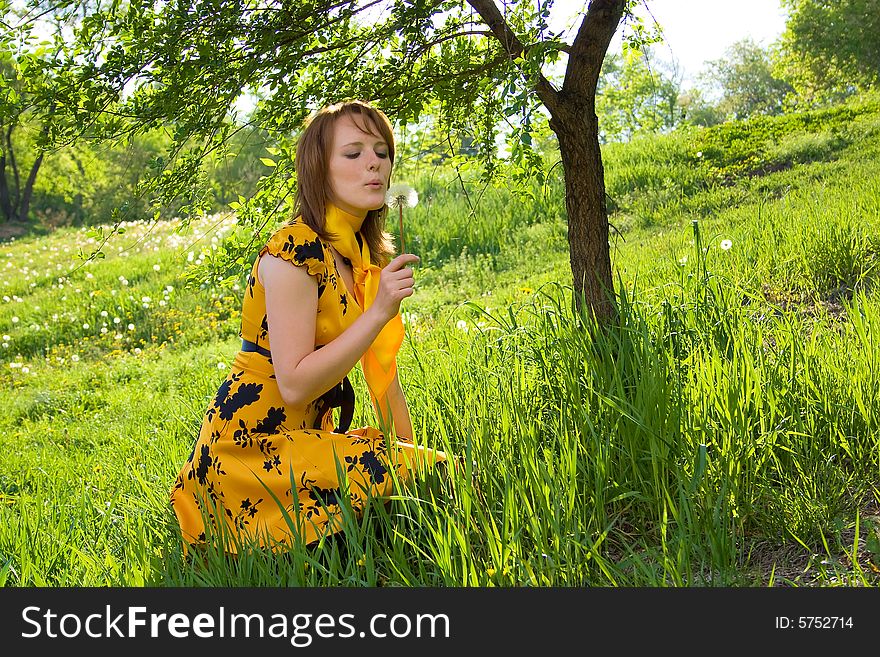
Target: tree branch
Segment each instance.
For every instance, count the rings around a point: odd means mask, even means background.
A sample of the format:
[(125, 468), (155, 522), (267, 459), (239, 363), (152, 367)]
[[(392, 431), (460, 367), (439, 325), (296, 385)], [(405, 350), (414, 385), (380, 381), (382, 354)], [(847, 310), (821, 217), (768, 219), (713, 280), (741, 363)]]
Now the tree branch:
[[(498, 9), (493, 0), (467, 0), (468, 4), (479, 14), (501, 45), (512, 61), (522, 55), (526, 48), (516, 35), (510, 28)], [(553, 114), (558, 104), (558, 92), (540, 71), (534, 87), (536, 92), (547, 109)]]
[(623, 15), (626, 5), (626, 0), (591, 0), (572, 45), (562, 90), (564, 94), (580, 97), (595, 95), (602, 64), (611, 40)]

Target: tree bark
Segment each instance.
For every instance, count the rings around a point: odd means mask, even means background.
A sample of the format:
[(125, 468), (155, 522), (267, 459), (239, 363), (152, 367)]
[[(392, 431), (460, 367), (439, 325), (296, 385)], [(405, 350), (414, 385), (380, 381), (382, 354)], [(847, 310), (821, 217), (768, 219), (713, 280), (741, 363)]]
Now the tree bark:
[(583, 311), (585, 302), (599, 321), (609, 321), (615, 317), (614, 290), (610, 257), (609, 234), (603, 167), (598, 136), (598, 121), (594, 107), (594, 98), (588, 104), (562, 102), (549, 124), (558, 137), (564, 176), (570, 262), (573, 278), (573, 307), (577, 314)]

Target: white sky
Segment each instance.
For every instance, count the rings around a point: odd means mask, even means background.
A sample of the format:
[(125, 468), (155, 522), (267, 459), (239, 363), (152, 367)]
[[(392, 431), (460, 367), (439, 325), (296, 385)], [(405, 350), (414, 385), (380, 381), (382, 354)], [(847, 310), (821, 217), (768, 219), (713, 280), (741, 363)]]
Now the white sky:
[[(779, 0), (645, 0), (635, 13), (646, 19), (648, 25), (652, 24), (645, 6), (661, 26), (666, 42), (657, 46), (659, 55), (666, 60), (676, 59), (684, 75), (685, 87), (704, 67), (705, 62), (722, 57), (729, 46), (748, 36), (762, 46), (769, 46), (784, 30), (786, 16)], [(554, 27), (569, 27), (576, 19), (576, 13), (586, 6), (588, 0), (554, 0), (551, 12)], [(612, 44), (612, 49), (619, 48), (619, 39)], [(574, 36), (572, 31), (566, 41), (571, 42)], [(576, 21), (573, 30), (580, 24)]]

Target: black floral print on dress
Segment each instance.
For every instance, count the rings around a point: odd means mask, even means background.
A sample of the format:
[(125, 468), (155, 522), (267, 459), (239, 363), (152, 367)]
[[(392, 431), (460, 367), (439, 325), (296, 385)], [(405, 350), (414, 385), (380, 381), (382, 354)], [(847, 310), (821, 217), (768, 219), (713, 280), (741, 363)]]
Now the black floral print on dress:
[(260, 392), (263, 388), (263, 384), (259, 383), (242, 383), (233, 395), (222, 402), (219, 406), (219, 414), (220, 418), (227, 421), (232, 420), (234, 414), (245, 406), (255, 403), (259, 398)]
[(282, 425), (286, 419), (286, 415), (283, 407), (270, 407), (265, 417), (257, 422), (254, 431), (258, 433), (266, 433), (271, 434), (276, 432)]

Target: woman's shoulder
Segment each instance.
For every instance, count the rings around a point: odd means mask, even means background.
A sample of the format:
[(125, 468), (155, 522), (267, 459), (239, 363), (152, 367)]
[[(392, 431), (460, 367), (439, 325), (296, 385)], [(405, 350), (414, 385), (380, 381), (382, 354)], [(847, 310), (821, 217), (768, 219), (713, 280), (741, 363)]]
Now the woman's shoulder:
[(268, 252), (272, 255), (286, 260), (297, 266), (308, 266), (310, 273), (315, 274), (325, 271), (325, 248), (322, 240), (312, 228), (297, 218), (278, 229), (269, 239), (260, 251), (260, 256)]

